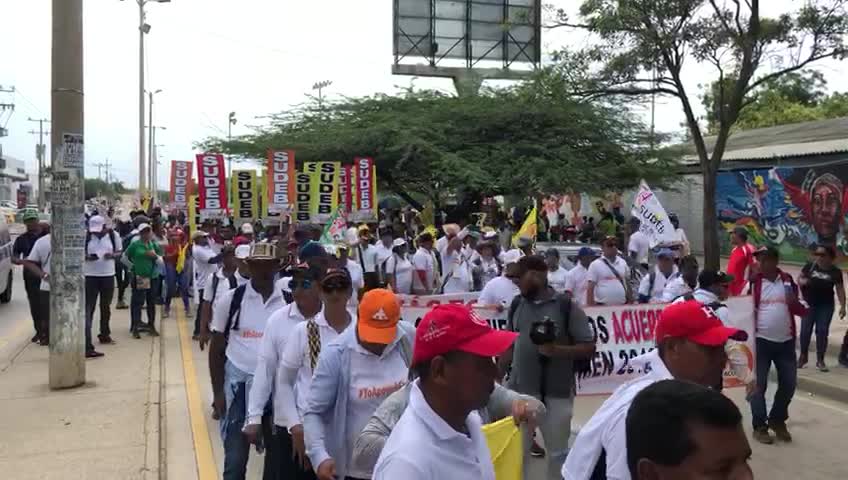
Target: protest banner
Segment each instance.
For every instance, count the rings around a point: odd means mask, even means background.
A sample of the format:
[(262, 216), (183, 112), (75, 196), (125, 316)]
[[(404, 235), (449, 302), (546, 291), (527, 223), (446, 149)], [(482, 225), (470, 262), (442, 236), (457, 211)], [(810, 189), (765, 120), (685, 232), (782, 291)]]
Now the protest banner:
[(320, 240), (322, 243), (333, 244), (344, 241), (347, 224), (346, 213), (343, 206), (340, 205), (334, 213), (325, 227)]
[(295, 190), (295, 179), (296, 175), (295, 160), (295, 152), (292, 150), (268, 150), (267, 166), (268, 178), (270, 188), (266, 191), (268, 197), (266, 197), (269, 203), (268, 211), (272, 213), (288, 213), (292, 210), (296, 193)]
[(296, 173), (296, 199), (295, 222), (302, 223), (310, 222), (310, 218), (312, 206), (311, 193), (311, 179), (313, 174), (316, 170), (317, 162), (308, 162), (304, 164), (302, 171)]
[[(577, 395), (609, 395), (620, 385), (645, 373), (639, 367), (632, 364), (633, 359), (654, 349), (656, 324), (665, 304), (635, 304), (633, 305), (590, 307), (584, 309), (596, 340), (596, 351), (591, 361), (591, 372), (577, 377)], [(490, 324), (493, 328), (506, 329), (508, 311), (494, 307), (477, 305), (478, 291), (470, 293), (422, 296), (398, 295), (401, 302), (401, 319), (417, 325), (428, 311), (439, 304), (456, 303), (472, 307), (475, 313)], [(749, 334), (746, 342), (729, 341), (729, 354), (747, 360), (748, 374), (754, 371), (754, 357), (755, 340), (753, 318), (753, 301), (751, 296), (729, 298), (725, 303), (728, 307), (730, 326), (744, 330)], [(730, 369), (728, 365), (724, 372), (724, 388), (744, 386), (742, 382)]]
[(182, 211), (187, 211), (189, 197), (192, 193), (191, 189), (192, 165), (192, 161), (181, 161), (173, 160), (171, 167), (170, 198), (170, 202), (173, 208)]
[(376, 176), (376, 167), (372, 158), (364, 157), (360, 157), (355, 159), (353, 167), (354, 183), (354, 207), (351, 213), (351, 220), (358, 222), (374, 222), (377, 218), (377, 199)]
[(635, 194), (632, 206), (631, 213), (634, 217), (640, 220), (640, 231), (649, 237), (651, 248), (661, 245), (667, 245), (676, 243), (677, 239), (674, 226), (672, 225), (664, 208), (657, 197), (650, 189), (644, 179), (640, 184), (639, 191)]
[(232, 172), (232, 191), (235, 197), (234, 214), (234, 223), (238, 227), (245, 223), (251, 223), (257, 218), (258, 212), (256, 171), (252, 170), (237, 170)]
[(202, 219), (211, 219), (224, 218), (227, 213), (227, 204), (226, 172), (223, 155), (211, 153), (196, 155), (198, 170), (198, 191), (200, 215)]
[(338, 193), (340, 162), (314, 162), (314, 170), (310, 176), (310, 222), (318, 224), (325, 224), (329, 222), (338, 205)]
[(341, 168), (339, 182), (339, 204), (343, 207), (345, 212), (353, 212), (354, 184), (353, 180), (354, 174), (353, 165), (343, 165)]

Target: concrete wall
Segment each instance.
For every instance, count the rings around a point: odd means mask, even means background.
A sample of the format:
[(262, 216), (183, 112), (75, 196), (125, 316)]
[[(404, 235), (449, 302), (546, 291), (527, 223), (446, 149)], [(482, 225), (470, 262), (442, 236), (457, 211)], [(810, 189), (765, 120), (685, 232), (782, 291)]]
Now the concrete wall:
[(668, 213), (677, 213), (680, 220), (680, 224), (686, 233), (691, 245), (692, 252), (696, 254), (703, 254), (704, 237), (703, 226), (703, 181), (701, 175), (686, 175), (681, 177), (680, 181), (673, 185), (673, 189), (661, 190), (653, 190)]

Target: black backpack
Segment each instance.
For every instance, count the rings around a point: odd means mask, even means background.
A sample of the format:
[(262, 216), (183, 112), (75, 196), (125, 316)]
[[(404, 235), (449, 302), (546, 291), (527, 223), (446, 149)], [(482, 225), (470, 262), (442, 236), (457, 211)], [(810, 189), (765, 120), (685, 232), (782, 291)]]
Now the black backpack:
[(243, 300), (247, 284), (245, 284), (240, 286), (236, 287), (229, 308), (227, 320), (223, 334), (227, 340), (231, 330), (238, 331), (239, 329), (241, 304)]
[[(210, 303), (214, 303), (217, 292), (218, 286), (220, 282), (219, 276), (215, 273), (212, 280), (212, 298)], [(233, 276), (227, 277), (229, 284), (231, 290), (237, 288), (238, 286), (235, 276), (235, 274), (231, 275)]]

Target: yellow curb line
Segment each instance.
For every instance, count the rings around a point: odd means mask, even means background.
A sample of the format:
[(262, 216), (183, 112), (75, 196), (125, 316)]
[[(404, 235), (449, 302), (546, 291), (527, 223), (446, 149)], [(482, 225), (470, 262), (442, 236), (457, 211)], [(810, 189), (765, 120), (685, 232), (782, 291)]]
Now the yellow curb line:
[(215, 480), (219, 478), (210, 438), (209, 432), (205, 418), (199, 385), (193, 357), (193, 344), (187, 328), (187, 320), (184, 314), (177, 312), (177, 322), (179, 333), (186, 393), (194, 444), (195, 455), (199, 480)]

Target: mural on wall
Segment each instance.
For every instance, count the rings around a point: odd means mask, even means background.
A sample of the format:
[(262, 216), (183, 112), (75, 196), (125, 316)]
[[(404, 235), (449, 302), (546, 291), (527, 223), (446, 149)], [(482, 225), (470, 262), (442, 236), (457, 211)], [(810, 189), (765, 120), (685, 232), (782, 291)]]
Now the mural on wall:
[(758, 245), (772, 245), (778, 247), (784, 260), (802, 262), (807, 260), (809, 246), (814, 243), (835, 246), (842, 264), (848, 263), (848, 232), (846, 228), (846, 216), (848, 212), (848, 196), (843, 179), (848, 179), (848, 164), (796, 168), (792, 167), (723, 172), (718, 175), (717, 188), (717, 207), (722, 233), (721, 237), (725, 250), (729, 250), (729, 234), (736, 226), (743, 226), (748, 230), (751, 243)]
[(624, 207), (622, 193), (609, 192), (601, 196), (591, 195), (584, 193), (569, 193), (561, 195), (550, 195), (543, 198), (541, 211), (546, 215), (550, 225), (555, 226), (562, 222), (567, 225), (580, 226), (583, 222), (583, 217), (592, 218), (596, 223), (600, 218), (600, 206), (611, 212), (617, 208), (625, 211), (630, 209)]

